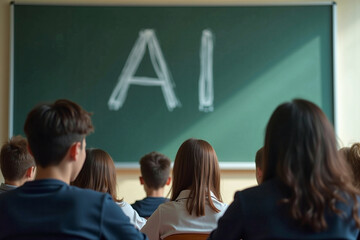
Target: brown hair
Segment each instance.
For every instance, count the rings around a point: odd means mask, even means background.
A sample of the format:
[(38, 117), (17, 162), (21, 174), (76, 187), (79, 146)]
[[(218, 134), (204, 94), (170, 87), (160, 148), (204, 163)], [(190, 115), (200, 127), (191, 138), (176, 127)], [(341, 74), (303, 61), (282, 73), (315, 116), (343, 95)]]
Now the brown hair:
[(19, 180), (23, 178), (26, 172), (30, 167), (35, 166), (35, 162), (33, 158), (28, 151), (27, 146), (27, 140), (21, 136), (14, 136), (6, 143), (2, 146), (0, 156), (0, 161), (1, 171), (5, 180), (14, 181)]
[(109, 193), (115, 201), (121, 201), (117, 199), (116, 182), (116, 171), (114, 163), (110, 155), (106, 152), (100, 149), (86, 149), (86, 158), (83, 166), (80, 172), (75, 180), (72, 185), (82, 188), (91, 189), (96, 191), (105, 193)]
[(264, 150), (264, 181), (274, 178), (278, 178), (284, 185), (284, 189), (288, 193), (288, 197), (284, 198), (280, 202), (288, 205), (290, 217), (296, 220), (301, 224), (317, 231), (325, 230), (328, 226), (324, 215), (326, 210), (328, 209), (337, 214), (342, 214), (341, 210), (336, 208), (336, 202), (354, 202), (352, 216), (356, 223), (357, 227), (360, 227), (356, 194), (357, 190), (351, 183), (350, 170), (337, 151), (336, 141), (332, 126), (322, 111), (314, 104), (305, 100), (297, 99), (290, 102), (284, 103), (277, 107), (269, 120), (266, 131)]
[(192, 138), (185, 141), (180, 147), (176, 155), (173, 170), (173, 179), (171, 193), (171, 201), (175, 201), (181, 191), (188, 189), (190, 190), (190, 195), (187, 201), (186, 208), (190, 215), (194, 211), (197, 216), (205, 216), (205, 201), (209, 201), (210, 207), (216, 212), (220, 212), (213, 203), (210, 191), (214, 194), (219, 201), (223, 201), (220, 194), (220, 172), (217, 157), (215, 151), (209, 143), (203, 140), (195, 139)]
[(358, 188), (360, 191), (360, 143), (354, 143), (349, 149), (348, 147), (340, 149), (340, 153), (342, 153), (349, 164), (351, 169), (352, 169), (353, 182), (354, 186)]
[(142, 176), (147, 186), (148, 187), (154, 189), (158, 189), (165, 186), (166, 183), (170, 173), (170, 167), (171, 163), (170, 159), (166, 156), (160, 153), (156, 152), (152, 152), (143, 156), (140, 160), (140, 167)]
[(43, 168), (49, 166), (59, 164), (66, 154), (71, 145), (76, 142), (82, 142), (86, 135), (93, 131), (93, 127), (89, 113), (84, 110), (77, 104), (68, 100), (58, 100), (52, 104), (42, 104), (37, 106), (29, 113), (25, 122), (24, 130), (28, 140), (30, 148), (37, 164)]

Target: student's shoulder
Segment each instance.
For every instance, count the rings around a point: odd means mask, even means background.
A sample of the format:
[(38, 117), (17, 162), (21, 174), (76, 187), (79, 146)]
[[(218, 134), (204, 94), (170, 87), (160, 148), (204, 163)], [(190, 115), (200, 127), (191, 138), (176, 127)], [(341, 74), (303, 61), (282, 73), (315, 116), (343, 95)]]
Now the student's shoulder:
[(14, 195), (14, 191), (17, 189), (13, 189), (15, 190), (5, 191), (1, 192), (0, 195), (0, 202), (4, 200), (4, 201), (8, 199), (10, 197), (8, 196)]
[(235, 193), (235, 199), (244, 198), (258, 198), (256, 197), (262, 198), (265, 196), (269, 197), (273, 195), (277, 195), (282, 193), (281, 185), (278, 180), (274, 179), (270, 179), (257, 186), (251, 187)]
[(174, 201), (166, 201), (158, 205), (157, 209), (160, 211), (166, 211), (176, 208), (182, 207), (182, 202)]
[(109, 211), (116, 212), (121, 209), (119, 206), (112, 198), (108, 193), (103, 193), (88, 189), (83, 189), (72, 186), (69, 186), (68, 195), (64, 198), (66, 198), (72, 201), (74, 205), (78, 205), (81, 208), (92, 208), (103, 209), (100, 211), (105, 211), (103, 210)]
[(102, 200), (107, 199), (111, 199), (111, 197), (109, 194), (105, 193), (98, 192), (90, 189), (84, 189), (73, 186), (69, 186), (68, 192), (77, 198), (89, 199), (97, 199)]
[(78, 205), (84, 208), (88, 207), (89, 208), (95, 207), (100, 209), (104, 209), (104, 207), (117, 208), (119, 208), (118, 207), (109, 194), (105, 193), (103, 193), (88, 189), (84, 189), (73, 186), (68, 186), (68, 188), (65, 193), (60, 195), (60, 198), (67, 199), (72, 202), (73, 202), (74, 205)]

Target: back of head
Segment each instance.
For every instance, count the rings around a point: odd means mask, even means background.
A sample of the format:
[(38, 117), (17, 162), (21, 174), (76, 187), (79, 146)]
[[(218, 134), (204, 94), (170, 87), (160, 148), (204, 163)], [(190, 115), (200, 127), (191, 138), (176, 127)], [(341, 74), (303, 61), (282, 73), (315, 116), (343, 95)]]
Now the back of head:
[(301, 224), (305, 225), (315, 230), (324, 230), (327, 226), (324, 216), (325, 209), (329, 208), (335, 211), (335, 202), (343, 200), (341, 193), (348, 192), (355, 202), (354, 189), (349, 178), (349, 170), (344, 161), (341, 161), (336, 146), (336, 141), (332, 126), (322, 111), (314, 104), (305, 100), (296, 99), (296, 100), (279, 105), (272, 115), (267, 125), (264, 149), (264, 181), (274, 178), (279, 179), (286, 187), (289, 197), (282, 201), (289, 204), (290, 214), (292, 218), (299, 220)]
[(156, 152), (152, 152), (148, 154), (147, 154), (140, 159), (140, 165), (141, 173), (147, 187), (153, 189), (157, 190), (158, 189), (164, 187), (168, 179), (170, 172), (170, 167), (171, 163), (170, 159), (166, 156), (162, 154)]
[(86, 149), (86, 158), (83, 166), (80, 172), (75, 180), (72, 185), (82, 188), (91, 189), (96, 191), (105, 193), (109, 193), (115, 201), (117, 201), (116, 184), (116, 169), (113, 161), (110, 155), (106, 152), (100, 149)]
[(20, 136), (13, 137), (6, 143), (2, 146), (0, 156), (0, 161), (1, 171), (5, 180), (12, 181), (17, 181), (23, 178), (26, 172), (30, 167), (35, 166), (35, 162), (33, 158), (28, 151), (27, 146), (27, 140)]
[(352, 169), (353, 175), (353, 183), (360, 191), (360, 143), (355, 143), (349, 148), (344, 148), (340, 149), (340, 151), (346, 159), (349, 164), (351, 169)]
[(187, 209), (190, 215), (194, 209), (196, 216), (203, 216), (205, 213), (205, 202), (207, 198), (211, 207), (215, 212), (220, 212), (214, 205), (210, 196), (210, 190), (214, 194), (219, 201), (222, 201), (220, 193), (220, 173), (218, 161), (215, 151), (209, 143), (203, 140), (195, 139), (192, 138), (185, 141), (180, 147), (176, 155), (173, 170), (173, 179), (171, 200), (174, 202), (182, 190), (190, 189), (190, 197), (187, 203)]
[(93, 129), (90, 114), (84, 110), (77, 104), (68, 100), (58, 100), (52, 104), (41, 104), (34, 108), (28, 115), (25, 123), (24, 130), (28, 140), (30, 148), (37, 164), (38, 165), (44, 168), (49, 166), (58, 165), (65, 156), (71, 145), (75, 142), (82, 142), (85, 136), (89, 134)]

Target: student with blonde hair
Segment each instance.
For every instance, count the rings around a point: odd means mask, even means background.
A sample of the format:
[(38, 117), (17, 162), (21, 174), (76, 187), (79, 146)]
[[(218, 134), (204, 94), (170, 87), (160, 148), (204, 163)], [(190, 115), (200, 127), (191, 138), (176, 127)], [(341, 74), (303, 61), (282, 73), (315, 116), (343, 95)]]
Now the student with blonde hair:
[(141, 217), (140, 217), (136, 211), (127, 203), (117, 197), (117, 193), (116, 170), (113, 160), (109, 154), (101, 149), (92, 148), (86, 150), (86, 156), (84, 164), (80, 172), (74, 182), (72, 182), (72, 185), (82, 188), (95, 190), (96, 191), (110, 194), (113, 199), (121, 208), (125, 214), (129, 217), (132, 224), (139, 229), (143, 227), (147, 220)]
[(207, 141), (192, 138), (185, 141), (180, 147), (175, 158), (172, 177), (173, 178), (170, 201), (159, 206), (157, 210), (151, 215), (146, 224), (141, 230), (144, 233), (152, 240), (162, 239), (168, 236), (180, 233), (209, 233), (217, 226), (217, 220), (221, 217), (227, 206), (222, 201), (220, 190), (220, 173), (218, 161), (215, 151)]
[(235, 194), (234, 200), (218, 223), (217, 229), (212, 232), (209, 239), (233, 240), (262, 239), (354, 239), (358, 236), (360, 224), (357, 190), (352, 184), (349, 167), (339, 155), (332, 125), (318, 106), (306, 100), (297, 99), (278, 106), (267, 123), (264, 148), (264, 169), (263, 182), (258, 186), (240, 191)]

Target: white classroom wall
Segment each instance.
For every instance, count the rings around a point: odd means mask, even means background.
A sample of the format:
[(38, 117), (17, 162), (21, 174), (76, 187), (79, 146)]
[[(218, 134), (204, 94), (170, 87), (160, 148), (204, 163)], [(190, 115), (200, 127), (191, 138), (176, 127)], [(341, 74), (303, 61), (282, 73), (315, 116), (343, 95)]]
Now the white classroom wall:
[[(347, 146), (356, 141), (360, 141), (360, 95), (356, 90), (360, 89), (360, 69), (359, 65), (360, 53), (360, 0), (337, 0), (337, 12), (336, 23), (337, 27), (336, 36), (336, 64), (337, 68), (336, 75), (337, 82), (336, 95), (336, 130), (340, 146)], [(10, 42), (9, 38), (10, 34), (10, 0), (0, 0), (0, 144), (4, 143), (8, 139), (9, 83), (9, 50)], [(104, 4), (188, 4), (253, 4), (294, 3), (331, 2), (322, 0), (309, 1), (291, 0), (264, 0), (260, 1), (254, 0), (250, 1), (236, 0), (179, 0), (175, 1), (155, 0), (63, 0), (24, 0), (15, 2), (22, 3), (51, 3)], [(236, 190), (239, 190), (256, 184), (255, 175), (254, 170), (223, 170), (221, 176), (222, 194), (225, 202), (230, 203)], [(124, 200), (131, 203), (137, 199), (143, 198), (145, 194), (138, 180), (139, 170), (134, 170), (118, 169), (118, 183), (119, 197), (124, 197)], [(2, 182), (2, 177), (0, 173), (0, 179)]]

